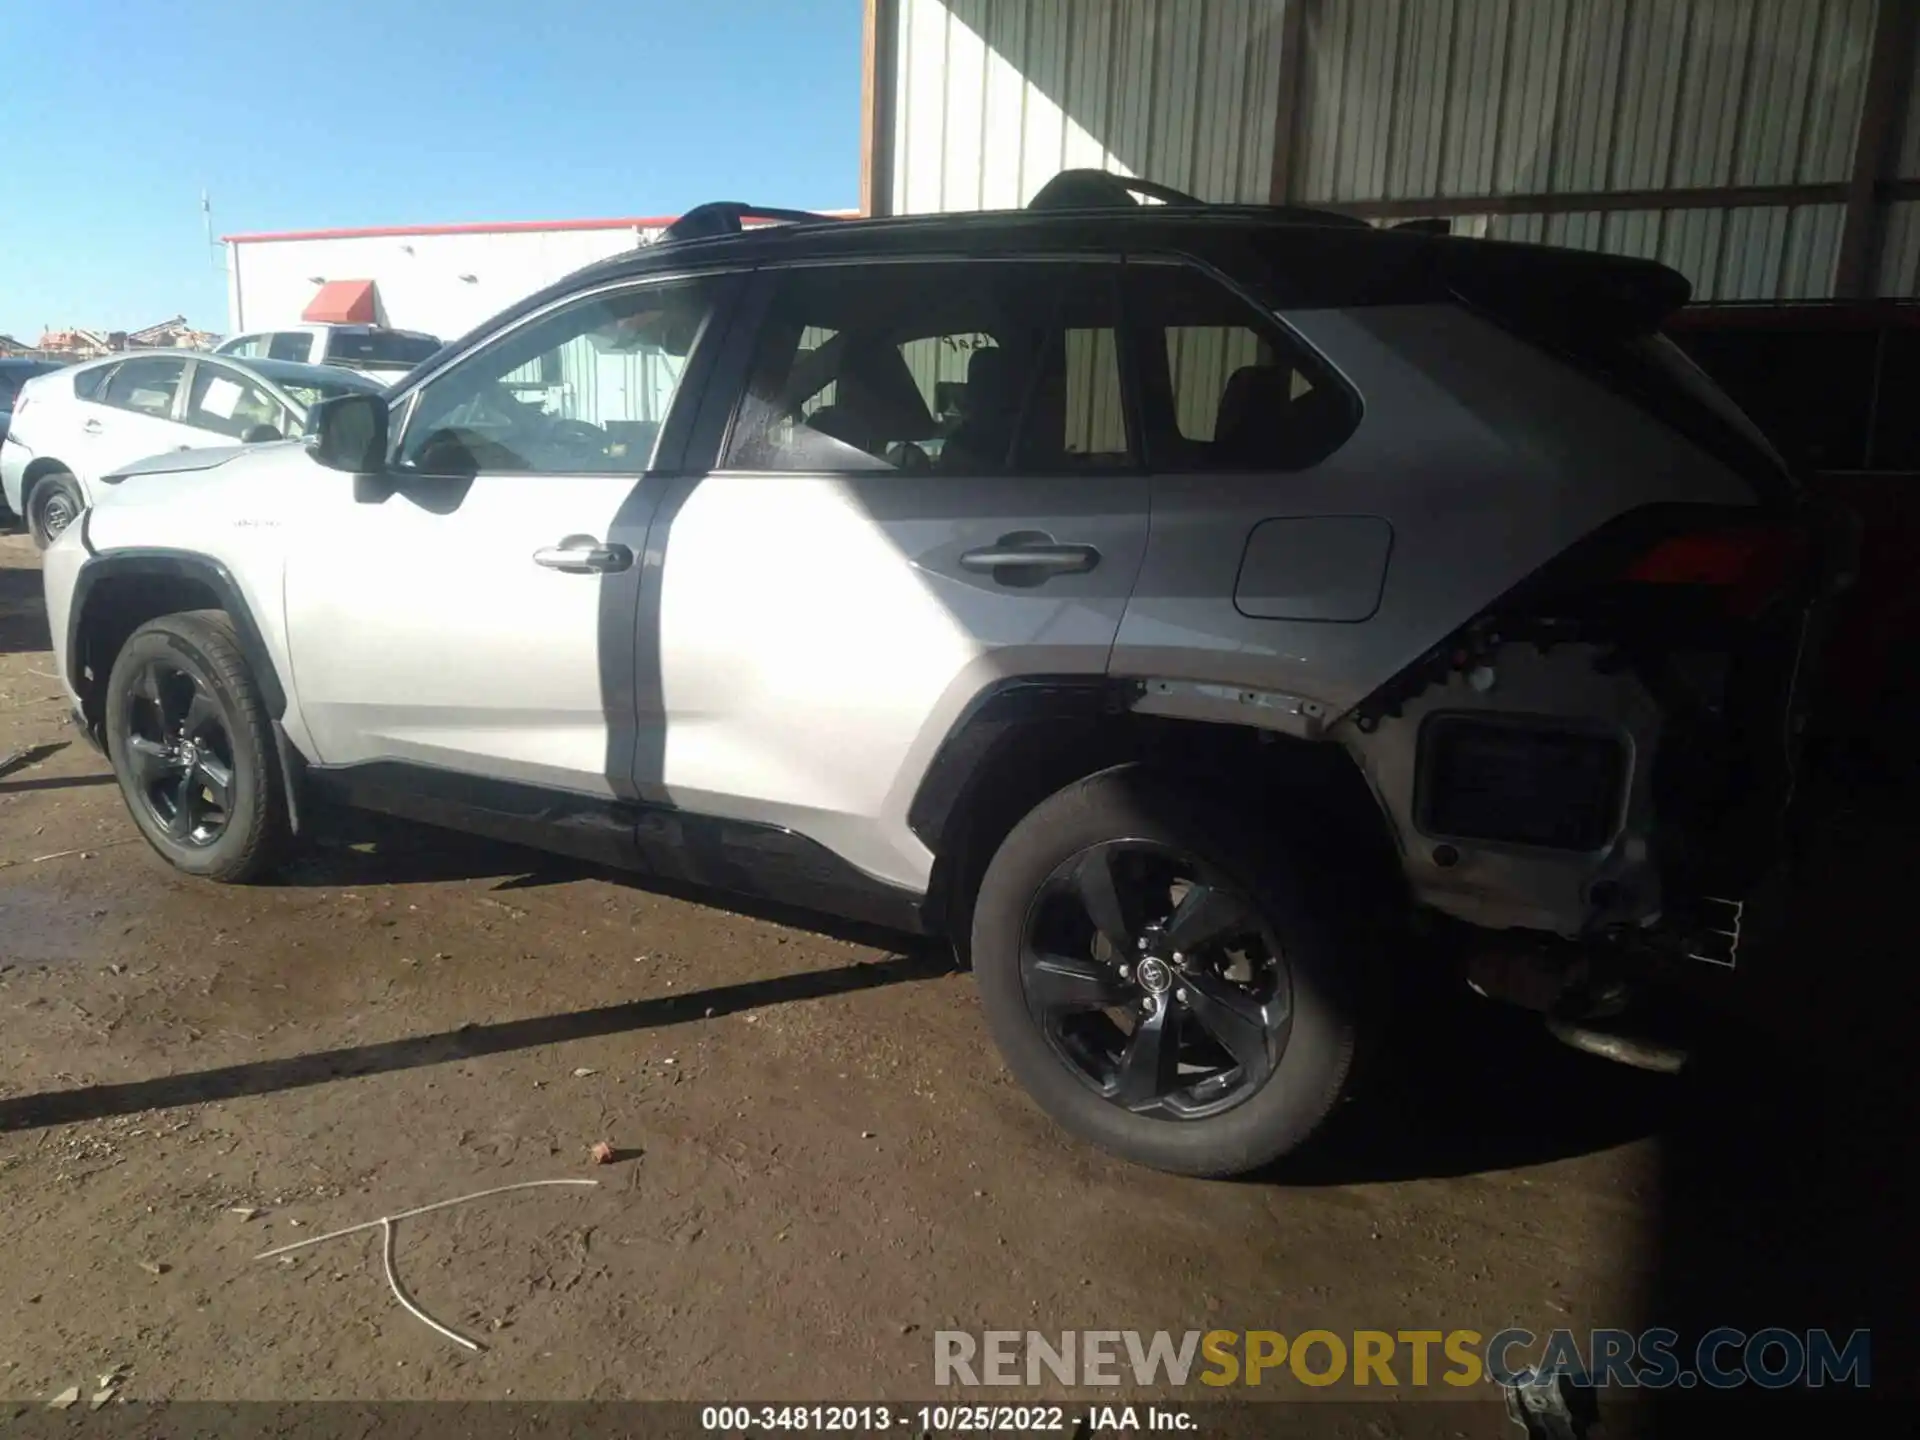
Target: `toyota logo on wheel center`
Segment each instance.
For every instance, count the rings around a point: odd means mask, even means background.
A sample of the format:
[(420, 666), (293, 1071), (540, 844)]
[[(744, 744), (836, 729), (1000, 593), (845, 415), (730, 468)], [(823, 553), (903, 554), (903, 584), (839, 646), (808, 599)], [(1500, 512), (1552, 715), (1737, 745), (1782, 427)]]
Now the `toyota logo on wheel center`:
[(1141, 960), (1136, 971), (1136, 977), (1141, 987), (1151, 995), (1164, 995), (1172, 987), (1173, 975), (1170, 965), (1156, 957), (1148, 957)]

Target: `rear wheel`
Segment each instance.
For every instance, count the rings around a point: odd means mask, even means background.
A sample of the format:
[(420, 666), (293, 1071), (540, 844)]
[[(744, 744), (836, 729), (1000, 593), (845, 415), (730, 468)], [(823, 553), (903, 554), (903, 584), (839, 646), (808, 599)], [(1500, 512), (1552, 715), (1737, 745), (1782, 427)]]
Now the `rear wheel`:
[(1042, 803), (1013, 829), (988, 867), (974, 912), (971, 953), (987, 1022), (1007, 1064), (1042, 1107), (1067, 1130), (1132, 1161), (1174, 1172), (1218, 1176), (1254, 1169), (1296, 1148), (1320, 1127), (1344, 1092), (1361, 1030), (1364, 956), (1337, 943), (1305, 865), (1223, 803), (1131, 767), (1084, 779)]
[(26, 520), (35, 545), (44, 550), (80, 515), (85, 503), (76, 479), (69, 471), (51, 471), (36, 482), (26, 503)]
[(163, 616), (135, 630), (116, 659), (109, 679), (105, 730), (110, 758), (132, 817), (152, 847), (176, 869), (215, 880), (240, 883), (264, 873), (280, 856), (288, 832), (286, 803), (266, 709), (228, 618), (220, 612), (204, 611)]

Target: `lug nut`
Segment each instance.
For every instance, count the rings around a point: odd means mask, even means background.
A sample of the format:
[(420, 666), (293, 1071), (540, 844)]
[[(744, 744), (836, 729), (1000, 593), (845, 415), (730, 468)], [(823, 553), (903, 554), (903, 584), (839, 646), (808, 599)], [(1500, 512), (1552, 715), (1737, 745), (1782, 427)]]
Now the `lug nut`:
[(1171, 955), (1172, 962), (1176, 965), (1185, 964), (1185, 958), (1182, 952), (1176, 951)]
[(1183, 988), (1175, 990), (1175, 999), (1184, 1004), (1187, 1000), (1187, 992)]
[(1131, 974), (1131, 967), (1125, 964), (1119, 965), (1119, 973), (1122, 979), (1130, 978)]

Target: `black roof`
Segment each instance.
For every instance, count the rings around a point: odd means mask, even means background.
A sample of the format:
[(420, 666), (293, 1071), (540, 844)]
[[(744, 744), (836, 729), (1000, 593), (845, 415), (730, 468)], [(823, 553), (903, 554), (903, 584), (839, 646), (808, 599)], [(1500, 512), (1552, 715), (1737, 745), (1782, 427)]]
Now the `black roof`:
[[(1278, 309), (1412, 303), (1517, 289), (1537, 291), (1543, 304), (1562, 305), (1574, 294), (1611, 322), (1643, 324), (1685, 304), (1691, 288), (1683, 276), (1657, 262), (1513, 242), (1453, 237), (1426, 226), (1382, 228), (1340, 212), (1298, 207), (1208, 204), (1158, 185), (1089, 171), (1068, 171), (1055, 178), (1026, 209), (847, 220), (727, 201), (696, 207), (652, 244), (592, 264), (537, 292), (467, 336), (451, 342), (424, 369), (505, 321), (589, 285), (659, 272), (756, 265), (775, 260), (842, 260), (969, 257), (1061, 257), (1083, 254), (1164, 255), (1199, 260), (1256, 287), (1264, 302)], [(748, 225), (755, 218), (782, 223)]]

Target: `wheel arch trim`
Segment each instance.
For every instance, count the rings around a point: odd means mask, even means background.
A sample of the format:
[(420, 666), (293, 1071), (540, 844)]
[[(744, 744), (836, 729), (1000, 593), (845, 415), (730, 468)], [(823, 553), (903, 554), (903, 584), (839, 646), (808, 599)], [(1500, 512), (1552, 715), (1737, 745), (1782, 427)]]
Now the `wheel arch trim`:
[[(80, 567), (69, 607), (65, 642), (69, 682), (85, 703), (89, 693), (83, 682), (88, 661), (85, 646), (90, 602), (105, 582), (138, 579), (187, 580), (205, 586), (218, 598), (221, 609), (231, 618), (245, 658), (253, 671), (271, 720), (281, 722), (287, 710), (287, 693), (276, 662), (256, 622), (246, 596), (228, 568), (215, 558), (188, 551), (165, 549), (125, 549), (92, 554)], [(97, 676), (92, 689), (95, 696), (104, 694), (106, 676)], [(89, 723), (96, 726), (102, 721), (98, 713), (87, 713)]]

